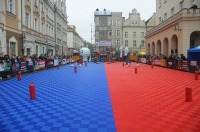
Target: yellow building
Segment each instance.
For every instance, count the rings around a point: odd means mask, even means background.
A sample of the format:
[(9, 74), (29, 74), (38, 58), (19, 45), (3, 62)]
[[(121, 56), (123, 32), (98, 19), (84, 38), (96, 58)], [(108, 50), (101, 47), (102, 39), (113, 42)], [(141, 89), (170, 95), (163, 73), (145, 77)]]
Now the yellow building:
[(172, 53), (174, 53), (179, 54), (177, 55), (183, 54), (187, 56), (187, 49), (189, 49), (197, 46), (200, 45), (200, 8), (199, 10), (200, 4), (200, 0), (156, 0), (156, 13), (149, 24), (152, 24), (146, 27), (154, 25), (153, 23), (155, 23), (155, 27), (147, 28), (148, 29), (145, 39), (146, 37), (146, 50), (147, 54), (157, 54), (161, 52), (163, 54), (167, 56), (168, 56)]

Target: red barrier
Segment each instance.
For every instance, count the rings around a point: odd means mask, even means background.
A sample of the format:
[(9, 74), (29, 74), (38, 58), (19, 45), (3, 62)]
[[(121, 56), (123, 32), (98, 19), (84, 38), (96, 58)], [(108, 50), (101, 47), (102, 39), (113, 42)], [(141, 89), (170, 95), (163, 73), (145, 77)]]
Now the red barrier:
[(124, 66), (124, 61), (122, 64), (123, 68)]
[(35, 100), (36, 98), (36, 94), (35, 90), (36, 92), (35, 88), (35, 84), (34, 83), (30, 83), (32, 84), (29, 84), (30, 98), (30, 100)]
[(20, 70), (17, 74), (18, 78), (18, 80), (21, 80), (21, 75), (22, 75)]
[(198, 80), (198, 71), (195, 71), (195, 80)]
[(188, 86), (186, 86), (186, 102), (191, 102), (192, 100), (192, 88)]

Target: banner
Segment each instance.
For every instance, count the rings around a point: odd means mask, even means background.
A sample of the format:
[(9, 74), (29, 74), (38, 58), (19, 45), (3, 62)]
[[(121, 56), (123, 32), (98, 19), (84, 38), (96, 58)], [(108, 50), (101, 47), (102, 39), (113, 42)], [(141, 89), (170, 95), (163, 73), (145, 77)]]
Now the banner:
[(12, 65), (12, 72), (15, 73), (19, 71), (20, 69), (20, 64), (18, 62)]
[(96, 42), (96, 46), (111, 46), (113, 44), (109, 41), (98, 41), (100, 42)]
[(45, 67), (45, 61), (44, 60), (40, 60), (38, 63), (38, 65), (40, 69), (44, 69)]
[(190, 66), (197, 66), (197, 61), (191, 61), (190, 64)]
[(26, 62), (28, 63), (27, 66), (27, 71), (34, 71), (34, 67), (32, 59), (31, 61)]
[(39, 66), (38, 63), (40, 62), (36, 61), (35, 60), (34, 70), (39, 70)]
[(4, 63), (0, 63), (0, 71), (4, 71)]
[(65, 65), (67, 63), (66, 59), (63, 59), (62, 61), (62, 65)]
[(160, 66), (160, 60), (158, 59), (154, 59), (153, 61), (155, 66), (156, 65)]
[(96, 11), (95, 10), (94, 15), (98, 16), (99, 15), (111, 15), (113, 13), (110, 11)]
[(54, 59), (54, 66), (57, 66), (59, 63), (58, 59)]
[(53, 67), (54, 65), (54, 59), (51, 59), (47, 60), (47, 68)]
[(146, 63), (146, 61), (147, 63), (146, 58), (141, 58), (141, 63)]
[(25, 62), (21, 62), (20, 65), (20, 71), (25, 72), (27, 71), (27, 63)]

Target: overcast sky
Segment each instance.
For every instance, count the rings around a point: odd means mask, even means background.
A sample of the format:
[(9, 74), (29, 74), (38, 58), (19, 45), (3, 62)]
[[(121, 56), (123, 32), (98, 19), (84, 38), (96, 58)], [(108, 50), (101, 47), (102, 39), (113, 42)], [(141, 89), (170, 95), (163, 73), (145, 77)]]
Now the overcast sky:
[(152, 16), (156, 9), (156, 0), (66, 0), (67, 12), (68, 19), (69, 25), (75, 25), (77, 33), (85, 40), (89, 42), (91, 42), (91, 24), (93, 24), (93, 29), (92, 27), (93, 33), (93, 44), (94, 42), (94, 12), (97, 8), (101, 11), (103, 11), (104, 7), (107, 11), (118, 12), (122, 12), (122, 16), (126, 19), (128, 19), (128, 14), (135, 8), (140, 13), (141, 19), (146, 21), (147, 20)]

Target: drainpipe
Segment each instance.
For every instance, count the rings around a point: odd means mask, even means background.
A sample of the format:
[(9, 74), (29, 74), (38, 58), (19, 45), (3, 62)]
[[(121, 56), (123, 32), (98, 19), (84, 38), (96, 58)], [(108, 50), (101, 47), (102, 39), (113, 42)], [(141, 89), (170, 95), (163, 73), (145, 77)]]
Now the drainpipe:
[(23, 12), (22, 8), (23, 10), (22, 5), (23, 7), (22, 1), (24, 0), (21, 0), (21, 26), (22, 36), (21, 34), (22, 38), (21, 36), (22, 40), (22, 51), (21, 52), (23, 56), (24, 54), (24, 37), (23, 32), (24, 34), (23, 27)]

